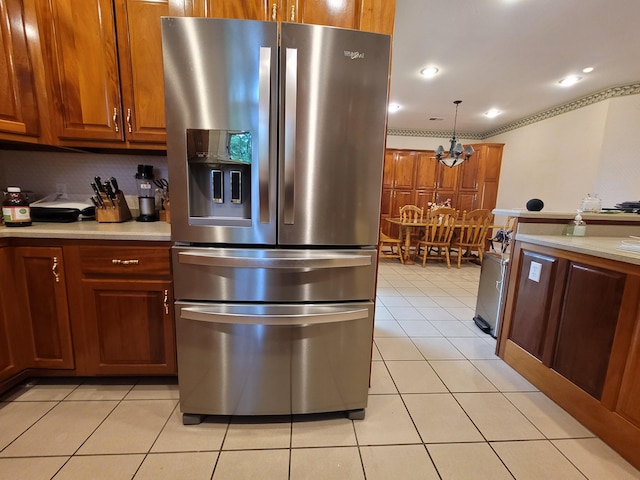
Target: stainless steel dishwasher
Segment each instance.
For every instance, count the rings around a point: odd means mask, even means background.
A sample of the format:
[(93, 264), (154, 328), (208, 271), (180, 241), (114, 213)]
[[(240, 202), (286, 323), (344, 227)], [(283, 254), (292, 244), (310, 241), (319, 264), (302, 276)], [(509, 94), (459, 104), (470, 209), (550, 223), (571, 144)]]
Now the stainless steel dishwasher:
[(499, 321), (501, 312), (503, 295), (505, 284), (505, 277), (506, 269), (509, 259), (505, 254), (486, 252), (483, 256), (474, 321), (483, 332), (487, 333), (496, 339), (499, 328)]

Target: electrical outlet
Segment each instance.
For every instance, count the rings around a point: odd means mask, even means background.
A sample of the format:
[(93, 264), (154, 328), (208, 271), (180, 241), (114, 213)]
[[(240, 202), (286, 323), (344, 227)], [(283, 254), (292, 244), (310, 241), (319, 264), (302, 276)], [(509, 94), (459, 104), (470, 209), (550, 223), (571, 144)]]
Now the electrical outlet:
[(62, 198), (64, 199), (68, 198), (67, 189), (67, 185), (63, 183), (59, 183), (57, 184), (56, 185), (56, 193), (58, 197), (58, 198)]

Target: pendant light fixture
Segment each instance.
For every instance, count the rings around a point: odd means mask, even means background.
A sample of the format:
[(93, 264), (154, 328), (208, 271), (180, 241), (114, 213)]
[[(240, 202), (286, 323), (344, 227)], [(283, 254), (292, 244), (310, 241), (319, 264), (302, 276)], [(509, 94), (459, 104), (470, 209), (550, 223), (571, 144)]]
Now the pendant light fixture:
[(450, 143), (450, 148), (447, 153), (441, 144), (435, 152), (435, 156), (438, 161), (449, 167), (453, 167), (460, 164), (469, 158), (474, 153), (474, 149), (470, 146), (463, 150), (463, 148), (461, 144), (457, 142), (456, 134), (456, 130), (458, 107), (462, 100), (457, 100), (453, 102), (456, 106), (456, 110), (454, 122), (453, 134)]

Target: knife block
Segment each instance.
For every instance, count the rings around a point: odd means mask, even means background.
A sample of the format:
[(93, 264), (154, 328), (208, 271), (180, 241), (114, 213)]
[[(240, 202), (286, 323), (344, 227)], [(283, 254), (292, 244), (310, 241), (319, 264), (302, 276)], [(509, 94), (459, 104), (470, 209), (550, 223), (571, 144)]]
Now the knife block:
[(100, 223), (118, 223), (127, 221), (131, 219), (132, 215), (125, 198), (123, 192), (118, 192), (113, 205), (103, 192), (100, 194), (105, 207), (96, 208), (96, 220)]

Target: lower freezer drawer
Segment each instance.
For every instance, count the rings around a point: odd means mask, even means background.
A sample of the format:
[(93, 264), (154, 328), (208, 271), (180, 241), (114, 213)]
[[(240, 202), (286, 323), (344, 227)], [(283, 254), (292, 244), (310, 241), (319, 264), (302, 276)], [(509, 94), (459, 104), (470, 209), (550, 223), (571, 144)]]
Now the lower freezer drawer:
[(367, 403), (373, 328), (373, 302), (330, 304), (279, 305), (217, 304), (176, 302), (176, 324), (179, 386), (181, 411), (186, 414), (247, 415), (299, 414), (364, 409)]

